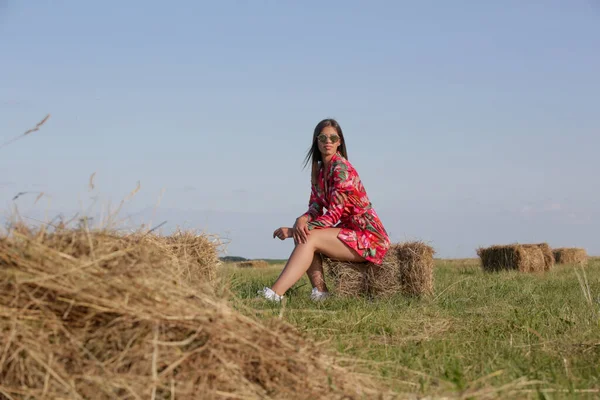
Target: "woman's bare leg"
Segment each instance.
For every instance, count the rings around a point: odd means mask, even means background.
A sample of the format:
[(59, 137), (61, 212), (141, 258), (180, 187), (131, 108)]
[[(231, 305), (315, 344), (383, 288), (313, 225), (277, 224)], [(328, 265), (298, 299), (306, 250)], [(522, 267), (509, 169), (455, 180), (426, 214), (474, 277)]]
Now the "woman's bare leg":
[(315, 251), (312, 262), (307, 270), (307, 274), (313, 288), (317, 288), (321, 292), (328, 292), (326, 285), (324, 277), (324, 273), (321, 254)]
[(366, 260), (358, 254), (344, 243), (337, 236), (341, 228), (313, 229), (306, 242), (297, 244), (294, 249), (283, 270), (271, 289), (278, 295), (282, 295), (300, 279), (304, 273), (306, 273), (311, 265), (316, 252), (322, 253), (330, 258), (341, 261), (362, 262)]

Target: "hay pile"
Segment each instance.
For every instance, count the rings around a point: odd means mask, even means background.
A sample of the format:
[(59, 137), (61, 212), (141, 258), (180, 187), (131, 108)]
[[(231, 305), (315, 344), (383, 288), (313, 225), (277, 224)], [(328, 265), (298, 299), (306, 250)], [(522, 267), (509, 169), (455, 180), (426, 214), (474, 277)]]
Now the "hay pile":
[(214, 282), (217, 270), (222, 264), (219, 258), (218, 248), (215, 244), (217, 242), (207, 235), (192, 231), (177, 231), (172, 235), (164, 237), (156, 237), (163, 240), (166, 246), (166, 249), (176, 260), (175, 264), (178, 270), (178, 275), (183, 277), (191, 283), (209, 280)]
[(527, 245), (515, 244), (513, 245), (496, 245), (486, 248), (481, 248), (477, 249), (477, 253), (480, 258), (482, 268), (486, 271), (515, 270), (522, 272), (541, 272), (546, 270), (547, 262), (543, 250), (537, 245)]
[(175, 277), (174, 271), (180, 271), (174, 249), (166, 251), (158, 246), (165, 241), (155, 237), (148, 239), (135, 235), (123, 237), (106, 232), (92, 233), (75, 231), (64, 232), (41, 239), (16, 233), (0, 240), (0, 397), (16, 399), (33, 398), (111, 399), (124, 398), (175, 399), (270, 398), (331, 398), (375, 396), (368, 381), (337, 366), (330, 357), (302, 338), (294, 329), (279, 321), (267, 326), (240, 314), (214, 295), (212, 286), (198, 282), (193, 285)]
[(249, 261), (244, 261), (237, 263), (237, 266), (241, 268), (267, 268), (269, 265), (267, 261), (263, 260), (247, 260)]
[[(197, 233), (193, 231), (178, 231), (170, 236), (160, 236), (152, 234), (135, 233), (128, 235), (123, 235), (114, 231), (102, 230), (91, 232), (85, 229), (61, 229), (49, 232), (42, 229), (28, 228), (18, 225), (18, 229), (9, 229), (9, 235), (15, 243), (23, 242), (32, 242), (36, 245), (46, 247), (79, 260), (89, 262), (97, 260), (99, 254), (111, 254), (118, 251), (128, 250), (127, 257), (130, 263), (147, 262), (150, 266), (154, 263), (165, 264), (162, 260), (166, 258), (172, 260), (167, 264), (169, 276), (180, 283), (185, 282), (190, 284), (210, 282), (215, 281), (217, 270), (221, 264), (218, 255), (218, 243), (208, 235)], [(99, 261), (102, 266), (106, 261)]]
[(335, 293), (344, 296), (369, 295), (373, 297), (388, 297), (397, 293), (414, 296), (429, 295), (433, 293), (433, 279), (434, 249), (421, 242), (406, 242), (392, 245), (380, 266), (369, 262), (365, 263), (342, 262), (323, 257), (324, 265), (327, 275), (333, 282), (333, 289)]
[(588, 256), (586, 250), (583, 248), (559, 248), (554, 250), (554, 257), (557, 264), (577, 264), (586, 265), (588, 261)]

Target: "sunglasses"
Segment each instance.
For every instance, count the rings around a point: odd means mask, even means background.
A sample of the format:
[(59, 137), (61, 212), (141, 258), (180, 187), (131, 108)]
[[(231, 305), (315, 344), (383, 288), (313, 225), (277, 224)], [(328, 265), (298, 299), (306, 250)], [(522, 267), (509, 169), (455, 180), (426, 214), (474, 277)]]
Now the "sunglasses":
[(334, 134), (330, 136), (328, 136), (324, 134), (320, 134), (317, 138), (322, 143), (326, 143), (328, 139), (330, 139), (332, 143), (337, 143), (340, 139), (340, 137), (338, 135)]

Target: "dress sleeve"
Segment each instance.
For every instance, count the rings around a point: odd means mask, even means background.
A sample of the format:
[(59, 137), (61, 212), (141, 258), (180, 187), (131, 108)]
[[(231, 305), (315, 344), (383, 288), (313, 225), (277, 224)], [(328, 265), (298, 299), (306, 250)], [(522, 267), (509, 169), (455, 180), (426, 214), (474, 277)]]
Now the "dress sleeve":
[(348, 196), (352, 191), (352, 180), (348, 171), (347, 166), (342, 162), (334, 164), (333, 177), (333, 185), (329, 189), (330, 204), (327, 206), (327, 210), (325, 214), (321, 215), (308, 223), (309, 230), (323, 228), (332, 227), (340, 220), (346, 204)]
[(308, 223), (316, 219), (323, 214), (323, 208), (319, 202), (318, 199), (314, 183), (311, 187), (311, 192), (309, 202), (309, 207), (307, 212), (302, 215), (308, 217)]

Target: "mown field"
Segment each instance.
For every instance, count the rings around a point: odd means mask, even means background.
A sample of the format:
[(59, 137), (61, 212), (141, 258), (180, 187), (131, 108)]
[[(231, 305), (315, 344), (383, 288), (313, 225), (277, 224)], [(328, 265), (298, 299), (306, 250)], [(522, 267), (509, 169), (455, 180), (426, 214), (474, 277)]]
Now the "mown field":
[(223, 277), (234, 294), (234, 303), (239, 309), (263, 318), (283, 318), (307, 335), (346, 355), (366, 360), (367, 369), (390, 384), (401, 393), (474, 397), (547, 398), (581, 397), (586, 398), (600, 396), (600, 259), (594, 258), (586, 269), (572, 266), (556, 266), (552, 271), (541, 274), (528, 274), (508, 272), (490, 274), (482, 272), (476, 260), (436, 260), (435, 277), (435, 296), (425, 299), (411, 299), (400, 296), (386, 300), (332, 298), (321, 305), (309, 301), (310, 285), (306, 277), (290, 291), (283, 306), (269, 304), (256, 298), (256, 290), (271, 284), (281, 270), (281, 264), (262, 269), (238, 269), (232, 266), (224, 268)]

